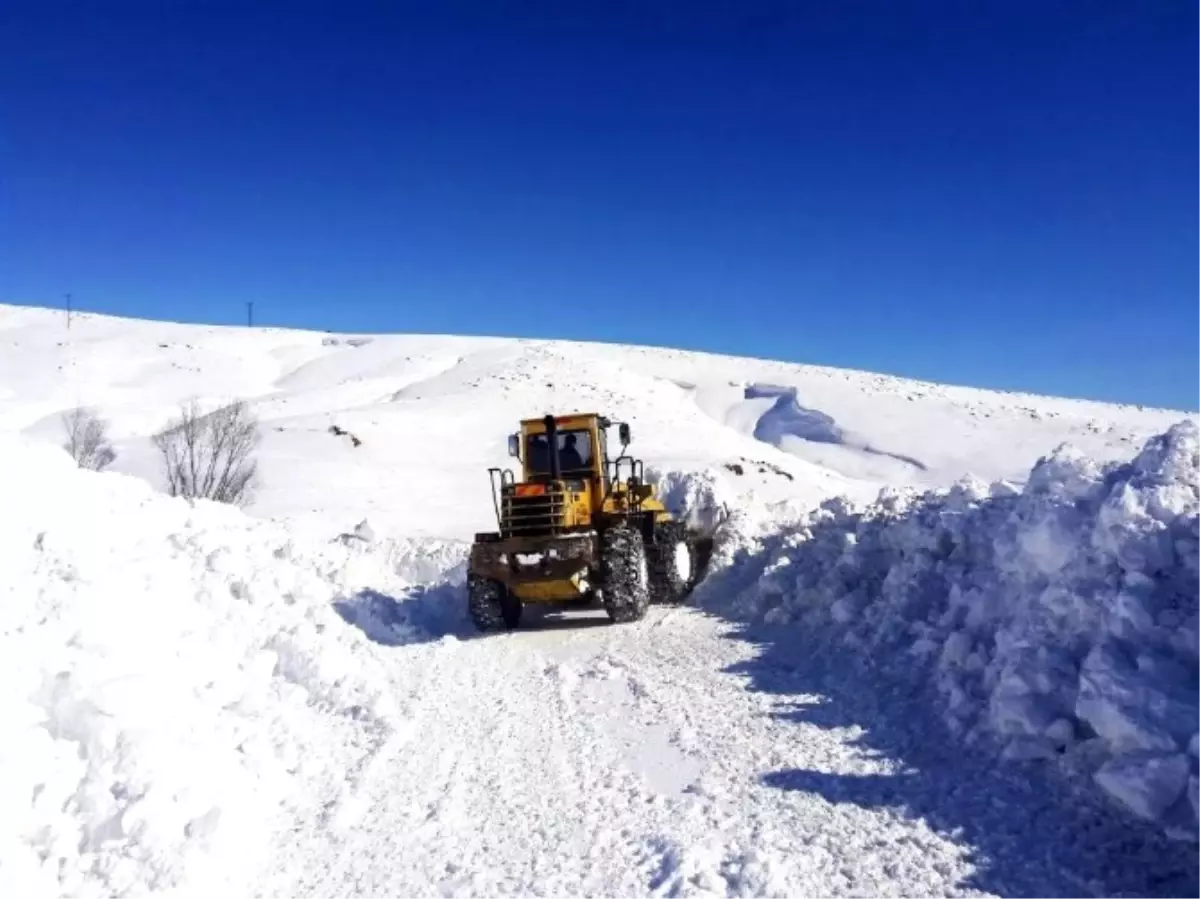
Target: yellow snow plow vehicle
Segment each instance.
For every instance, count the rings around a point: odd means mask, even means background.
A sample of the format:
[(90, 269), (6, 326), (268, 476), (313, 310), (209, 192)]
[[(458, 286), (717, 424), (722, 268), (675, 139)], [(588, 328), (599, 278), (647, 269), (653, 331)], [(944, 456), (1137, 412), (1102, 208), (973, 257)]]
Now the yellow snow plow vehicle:
[(680, 603), (701, 579), (712, 549), (712, 539), (674, 518), (644, 480), (643, 463), (625, 454), (631, 438), (629, 424), (618, 424), (619, 453), (610, 458), (608, 433), (614, 422), (593, 412), (522, 420), (519, 432), (509, 436), (509, 454), (521, 462), (520, 481), (510, 469), (489, 468), (498, 532), (476, 534), (470, 555), (467, 586), (469, 612), (478, 630), (514, 629), (520, 622), (523, 605), (533, 603), (567, 607), (601, 604), (613, 622), (629, 622), (643, 618), (650, 603)]

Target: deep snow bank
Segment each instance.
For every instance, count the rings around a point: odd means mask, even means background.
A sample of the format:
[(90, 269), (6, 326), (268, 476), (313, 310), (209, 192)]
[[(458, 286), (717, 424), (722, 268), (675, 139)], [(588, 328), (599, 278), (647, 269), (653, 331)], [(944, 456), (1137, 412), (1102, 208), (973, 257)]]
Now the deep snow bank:
[(1189, 420), (1150, 440), (1132, 462), (1100, 466), (1065, 446), (1036, 464), (1024, 489), (970, 482), (923, 494), (884, 491), (873, 505), (857, 512), (840, 500), (829, 501), (802, 519), (764, 537), (760, 522), (731, 522), (720, 537), (714, 562), (724, 570), (697, 593), (699, 602), (738, 619), (795, 623), (844, 643), (860, 660), (927, 666), (952, 730), (967, 742), (993, 741), (1008, 758), (1059, 758), (1067, 771), (1083, 772), (1132, 814), (1159, 822), (1174, 836), (1194, 838), (1197, 830), (1198, 430)]
[(720, 530), (737, 533), (743, 540), (776, 532), (781, 524), (789, 523), (802, 518), (807, 509), (800, 496), (773, 499), (752, 488), (746, 489), (726, 470), (710, 466), (696, 471), (646, 466), (645, 480), (655, 488), (656, 494), (671, 513), (699, 531), (710, 533)]
[(283, 528), (216, 504), (169, 499), (134, 478), (80, 471), (57, 449), (0, 434), (0, 692), (0, 798), (0, 882), (9, 896), (109, 895), (180, 886), (202, 895), (240, 887), (281, 817), (335, 794), (363, 757), (404, 729), (373, 644), (340, 619), (331, 601), (353, 601), (363, 590), (404, 592), (418, 577), (454, 564), (462, 555), (455, 545), (347, 539), (302, 546)]

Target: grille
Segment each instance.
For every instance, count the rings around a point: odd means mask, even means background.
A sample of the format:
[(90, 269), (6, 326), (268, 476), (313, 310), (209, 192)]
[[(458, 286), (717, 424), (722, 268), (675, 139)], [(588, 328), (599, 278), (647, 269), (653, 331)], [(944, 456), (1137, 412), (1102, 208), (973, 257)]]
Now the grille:
[(502, 532), (505, 537), (550, 535), (560, 532), (564, 515), (564, 503), (561, 493), (547, 493), (542, 495), (518, 496), (510, 494), (504, 496), (502, 502)]

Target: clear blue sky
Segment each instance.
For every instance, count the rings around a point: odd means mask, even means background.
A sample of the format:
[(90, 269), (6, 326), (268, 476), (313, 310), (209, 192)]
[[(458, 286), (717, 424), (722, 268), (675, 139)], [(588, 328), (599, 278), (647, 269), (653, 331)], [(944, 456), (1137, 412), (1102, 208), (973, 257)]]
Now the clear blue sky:
[(1195, 1), (808, 2), (540, 3), (73, 2), (9, 0), (0, 11), (0, 301), (57, 306), (68, 291), (82, 308), (130, 316), (239, 323), (253, 299), (257, 323), (339, 330), (514, 334), (655, 343), (866, 369), (961, 383), (1196, 409), (1198, 405), (1197, 18)]

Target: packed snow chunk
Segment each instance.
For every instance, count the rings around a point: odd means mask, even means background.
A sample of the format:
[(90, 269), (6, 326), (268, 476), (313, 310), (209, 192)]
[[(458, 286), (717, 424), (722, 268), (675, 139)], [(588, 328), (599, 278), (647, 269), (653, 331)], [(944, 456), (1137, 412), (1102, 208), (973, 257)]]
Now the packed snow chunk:
[(1085, 660), (1081, 671), (1079, 697), (1076, 709), (1077, 716), (1108, 742), (1114, 751), (1146, 750), (1166, 752), (1176, 751), (1185, 745), (1189, 734), (1194, 733), (1200, 716), (1192, 690), (1190, 698), (1186, 694), (1186, 683), (1180, 683), (1173, 674), (1170, 678), (1153, 678), (1153, 669), (1148, 673), (1139, 672), (1111, 643), (1095, 647)]
[(1200, 457), (1200, 427), (1193, 420), (1183, 420), (1164, 433), (1150, 438), (1132, 464), (1135, 474), (1133, 478), (1136, 482), (1146, 485), (1190, 485), (1193, 497), (1200, 491), (1200, 485), (1196, 480), (1196, 472)]
[(266, 856), (280, 818), (319, 802), (323, 789), (338, 790), (349, 772), (398, 722), (381, 657), (363, 631), (345, 625), (331, 605), (333, 598), (378, 587), (402, 596), (412, 584), (401, 562), (416, 549), (297, 542), (285, 528), (215, 503), (168, 498), (127, 476), (80, 471), (58, 448), (0, 433), (0, 470), (21, 472), (20, 478), (0, 478), (0, 539), (5, 577), (0, 582), (0, 706), (5, 732), (0, 748), (0, 880), (13, 896), (118, 895), (175, 889), (218, 895), (244, 883)]
[(1038, 461), (1031, 471), (1026, 484), (1025, 493), (1031, 495), (1044, 495), (1067, 500), (1087, 497), (1100, 477), (1100, 467), (1076, 448), (1063, 443), (1048, 456)]
[(1027, 761), (1041, 759), (1053, 759), (1057, 753), (1053, 741), (1045, 737), (1021, 736), (1009, 741), (1002, 751), (1002, 758), (1012, 761)]
[(1117, 758), (1105, 764), (1095, 775), (1096, 781), (1119, 802), (1135, 814), (1149, 820), (1158, 820), (1173, 805), (1177, 802), (1187, 787), (1189, 774), (1187, 759), (1182, 753), (1162, 754), (1147, 751), (1131, 753)]
[(667, 510), (696, 529), (711, 532), (728, 517), (730, 511), (729, 490), (718, 473), (711, 469), (695, 472), (648, 470), (646, 474), (647, 483), (653, 485)]
[(969, 634), (962, 631), (958, 631), (951, 634), (942, 646), (941, 661), (942, 666), (956, 666), (960, 667), (965, 664), (970, 654), (972, 646), (972, 640)]
[(1066, 747), (1074, 741), (1076, 735), (1074, 723), (1066, 718), (1058, 718), (1045, 730), (1045, 735), (1055, 747)]
[(1178, 654), (1181, 659), (1188, 660), (1194, 666), (1200, 663), (1200, 616), (1192, 615), (1184, 624), (1175, 629), (1168, 639), (1169, 646)]
[(835, 621), (841, 624), (845, 624), (852, 620), (856, 615), (858, 611), (857, 606), (852, 597), (844, 597), (834, 602), (831, 608), (831, 615)]
[[(1067, 773), (1109, 765), (1095, 783), (1159, 821), (1166, 783), (1182, 795), (1176, 761), (1160, 762), (1183, 753), (1200, 728), (1198, 570), (1200, 555), (1200, 462), (1196, 424), (1187, 420), (1150, 440), (1131, 462), (1102, 464), (1065, 445), (1037, 463), (1021, 491), (965, 481), (940, 491), (887, 490), (864, 508), (836, 498), (769, 532), (756, 531), (735, 514), (719, 543), (713, 574), (697, 593), (697, 601), (734, 618), (833, 629), (836, 642), (854, 647), (867, 664), (924, 665), (951, 730), (973, 739), (989, 733), (1009, 759), (1062, 759)], [(1158, 822), (1169, 832), (1178, 831), (1176, 810)]]
[(1036, 737), (1045, 734), (1056, 719), (1053, 708), (1043, 698), (1022, 688), (1013, 688), (1013, 680), (1007, 680), (1004, 688), (997, 690), (992, 694), (989, 705), (989, 719), (996, 731), (1002, 734), (1020, 735)]
[(1077, 535), (1070, 526), (1056, 519), (1044, 519), (1021, 533), (1018, 542), (1023, 557), (1041, 574), (1054, 575), (1062, 571), (1069, 565), (1077, 551)]

